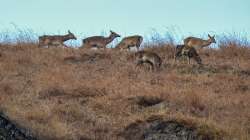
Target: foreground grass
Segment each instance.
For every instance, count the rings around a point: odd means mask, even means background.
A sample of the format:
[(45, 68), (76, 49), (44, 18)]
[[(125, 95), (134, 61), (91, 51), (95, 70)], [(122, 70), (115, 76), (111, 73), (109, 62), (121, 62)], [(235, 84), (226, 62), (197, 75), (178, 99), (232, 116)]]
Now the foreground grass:
[(163, 68), (158, 72), (149, 72), (146, 67), (135, 68), (133, 53), (121, 52), (117, 52), (113, 50), (103, 51), (52, 48), (48, 49), (38, 49), (36, 45), (20, 45), (16, 46), (6, 45), (0, 46), (0, 111), (7, 115), (12, 120), (23, 127), (27, 128), (36, 136), (40, 139), (54, 140), (59, 139), (98, 139), (103, 140), (122, 139), (118, 134), (122, 132), (127, 126), (139, 120), (143, 121), (153, 116), (164, 116), (165, 118), (184, 121), (188, 124), (197, 126), (200, 132), (211, 131), (215, 134), (222, 131), (225, 139), (245, 140), (249, 139), (250, 129), (250, 54), (250, 49), (246, 47), (228, 46), (217, 49), (208, 49), (200, 52), (204, 65), (200, 67), (196, 65), (174, 64), (173, 59), (174, 50), (173, 46), (165, 45), (161, 47), (154, 47), (148, 49), (158, 53), (163, 59)]

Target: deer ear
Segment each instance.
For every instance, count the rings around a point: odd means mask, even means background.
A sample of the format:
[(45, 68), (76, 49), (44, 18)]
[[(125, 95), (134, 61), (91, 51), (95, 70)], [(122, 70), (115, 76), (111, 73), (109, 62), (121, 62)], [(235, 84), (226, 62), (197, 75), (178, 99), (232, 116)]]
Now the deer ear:
[(211, 38), (210, 34), (208, 34), (208, 37)]
[(69, 35), (71, 33), (69, 29), (68, 31)]

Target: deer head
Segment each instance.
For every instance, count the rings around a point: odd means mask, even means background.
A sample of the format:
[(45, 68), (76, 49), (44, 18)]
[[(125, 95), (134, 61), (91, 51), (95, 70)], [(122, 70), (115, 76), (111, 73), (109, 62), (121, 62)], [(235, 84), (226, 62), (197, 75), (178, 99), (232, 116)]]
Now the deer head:
[(110, 37), (114, 38), (118, 37), (122, 37), (120, 35), (116, 33), (111, 30), (110, 31)]
[(74, 34), (69, 31), (71, 30), (68, 30), (68, 34), (69, 38), (76, 40), (77, 39)]
[(209, 42), (214, 43), (216, 43), (215, 36), (216, 35), (212, 36), (211, 37), (208, 33), (209, 41)]

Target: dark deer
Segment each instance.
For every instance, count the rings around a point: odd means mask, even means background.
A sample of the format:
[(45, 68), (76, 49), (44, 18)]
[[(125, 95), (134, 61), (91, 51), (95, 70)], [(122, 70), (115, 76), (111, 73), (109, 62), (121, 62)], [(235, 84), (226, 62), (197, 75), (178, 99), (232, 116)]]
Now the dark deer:
[(136, 52), (135, 55), (135, 56), (137, 60), (137, 66), (140, 65), (144, 64), (142, 63), (146, 63), (150, 64), (151, 67), (149, 68), (152, 70), (158, 69), (157, 70), (161, 67), (162, 61), (160, 57), (155, 53), (154, 52), (142, 51), (138, 51), (140, 52)]
[(187, 57), (188, 59), (188, 64), (190, 64), (190, 61), (192, 57), (197, 63), (197, 64), (201, 65), (202, 63), (202, 61), (195, 48), (192, 48), (194, 47), (188, 49), (188, 51), (184, 52), (183, 51), (183, 50), (185, 46), (186, 45), (177, 45), (176, 49), (175, 58), (175, 62), (176, 60), (177, 59), (183, 57)]

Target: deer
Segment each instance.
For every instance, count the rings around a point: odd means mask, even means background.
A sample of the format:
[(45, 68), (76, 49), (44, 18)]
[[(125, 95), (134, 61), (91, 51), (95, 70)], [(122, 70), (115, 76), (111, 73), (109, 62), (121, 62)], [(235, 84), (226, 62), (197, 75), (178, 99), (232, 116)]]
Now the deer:
[(142, 64), (146, 63), (150, 64), (150, 70), (159, 70), (159, 68), (160, 68), (162, 64), (162, 60), (159, 55), (153, 52), (145, 51), (139, 51), (135, 53), (135, 56), (137, 60), (137, 62), (136, 66), (142, 65)]
[(192, 58), (198, 63), (196, 64), (202, 65), (202, 60), (198, 54), (195, 48), (192, 48), (194, 47), (187, 49), (189, 50), (183, 53), (183, 48), (184, 50), (185, 45), (177, 45), (176, 50), (175, 57), (175, 61), (176, 63), (176, 59), (181, 57), (185, 57), (185, 55), (188, 59), (188, 64), (190, 64), (191, 57)]
[(212, 36), (208, 34), (208, 37), (210, 37), (206, 40), (204, 40), (200, 38), (192, 37), (188, 37), (184, 39), (184, 44), (185, 46), (182, 51), (183, 51), (184, 54), (186, 50), (187, 51), (188, 51), (190, 47), (191, 48), (195, 48), (197, 50), (208, 46), (213, 43), (216, 43), (215, 36)]
[(130, 50), (131, 47), (135, 47), (137, 48), (137, 52), (138, 51), (141, 44), (143, 40), (143, 37), (139, 35), (135, 35), (133, 36), (129, 36), (122, 39), (120, 43), (117, 44), (115, 48), (118, 49), (122, 50), (125, 49)]
[(120, 37), (121, 37), (120, 35), (112, 31), (110, 31), (110, 35), (108, 37), (100, 36), (94, 36), (86, 38), (82, 40), (82, 44), (83, 44), (81, 48), (92, 48), (96, 47), (97, 48), (101, 48), (106, 49), (106, 46), (114, 40), (115, 38)]
[(44, 35), (39, 37), (39, 46), (40, 48), (43, 47), (47, 46), (49, 48), (53, 46), (54, 47), (68, 47), (63, 43), (66, 41), (71, 39), (75, 40), (77, 39), (74, 34), (69, 31), (71, 30), (68, 30), (68, 34), (64, 35)]

